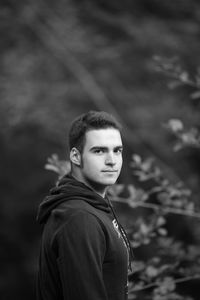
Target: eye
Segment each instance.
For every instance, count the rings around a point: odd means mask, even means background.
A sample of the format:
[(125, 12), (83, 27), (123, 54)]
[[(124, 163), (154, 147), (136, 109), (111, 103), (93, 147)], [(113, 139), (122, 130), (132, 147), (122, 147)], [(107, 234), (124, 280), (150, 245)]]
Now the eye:
[(119, 148), (115, 150), (115, 153), (118, 154), (122, 154), (123, 150), (122, 148)]
[(104, 152), (104, 150), (102, 149), (95, 149), (94, 152), (96, 154), (103, 154)]

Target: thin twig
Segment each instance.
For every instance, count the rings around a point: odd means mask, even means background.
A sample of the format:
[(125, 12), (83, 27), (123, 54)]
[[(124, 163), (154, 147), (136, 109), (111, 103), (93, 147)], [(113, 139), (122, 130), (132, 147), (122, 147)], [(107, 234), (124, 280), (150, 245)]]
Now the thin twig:
[[(148, 284), (140, 288), (133, 288), (131, 291), (130, 289), (130, 293), (133, 293), (145, 290), (146, 289), (148, 289), (154, 287), (159, 286), (160, 283), (156, 282), (153, 283), (149, 284)], [(189, 276), (182, 278), (173, 280), (173, 283), (177, 284), (179, 283), (186, 282), (191, 280), (200, 279), (200, 275), (192, 275), (194, 276)]]
[(169, 77), (169, 78), (174, 79), (180, 82), (181, 84), (191, 86), (189, 87), (193, 87), (197, 89), (199, 89), (200, 88), (198, 84), (193, 81), (189, 79), (185, 80), (181, 80), (180, 76), (164, 69), (159, 68), (161, 69), (159, 70), (158, 71), (164, 74)]
[(192, 211), (182, 210), (184, 209), (173, 208), (167, 207), (163, 207), (160, 205), (150, 203), (140, 202), (139, 201), (132, 204), (131, 205), (132, 199), (128, 198), (113, 197), (112, 201), (117, 202), (124, 203), (134, 208), (141, 207), (152, 209), (157, 211), (160, 210), (161, 210), (166, 213), (178, 214), (180, 215), (194, 217), (200, 219), (200, 213)]

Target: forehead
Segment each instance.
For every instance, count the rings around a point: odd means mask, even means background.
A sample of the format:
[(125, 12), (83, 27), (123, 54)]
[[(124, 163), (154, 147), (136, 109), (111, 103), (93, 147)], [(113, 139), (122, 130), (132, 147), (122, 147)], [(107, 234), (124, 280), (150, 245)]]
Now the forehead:
[(101, 129), (93, 130), (93, 129), (86, 132), (85, 139), (85, 148), (98, 147), (98, 146), (105, 147), (111, 147), (122, 146), (121, 134), (120, 134), (119, 130), (112, 128), (109, 128), (105, 129)]

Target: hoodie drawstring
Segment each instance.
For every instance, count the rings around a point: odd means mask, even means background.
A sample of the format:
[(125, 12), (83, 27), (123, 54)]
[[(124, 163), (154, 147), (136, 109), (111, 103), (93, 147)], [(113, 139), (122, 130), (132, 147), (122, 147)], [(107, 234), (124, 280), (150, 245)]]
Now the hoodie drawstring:
[(121, 234), (126, 246), (128, 250), (129, 256), (129, 269), (132, 273), (131, 258), (132, 260), (134, 256), (133, 253), (130, 241), (123, 227), (118, 220), (117, 216), (116, 215), (112, 204), (110, 200), (107, 197), (108, 203), (109, 205), (113, 214), (114, 218), (115, 218), (119, 228)]

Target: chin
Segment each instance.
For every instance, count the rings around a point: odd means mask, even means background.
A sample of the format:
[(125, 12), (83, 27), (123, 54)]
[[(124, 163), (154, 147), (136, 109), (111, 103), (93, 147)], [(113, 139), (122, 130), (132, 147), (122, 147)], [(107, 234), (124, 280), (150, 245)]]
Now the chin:
[(106, 178), (99, 178), (95, 180), (92, 179), (94, 178), (87, 178), (87, 182), (95, 189), (101, 187), (105, 188), (105, 187), (113, 185), (116, 183), (117, 179), (116, 177), (108, 177)]
[(106, 185), (104, 186), (108, 185), (112, 185), (116, 183), (116, 179), (108, 179), (102, 182), (102, 184)]

